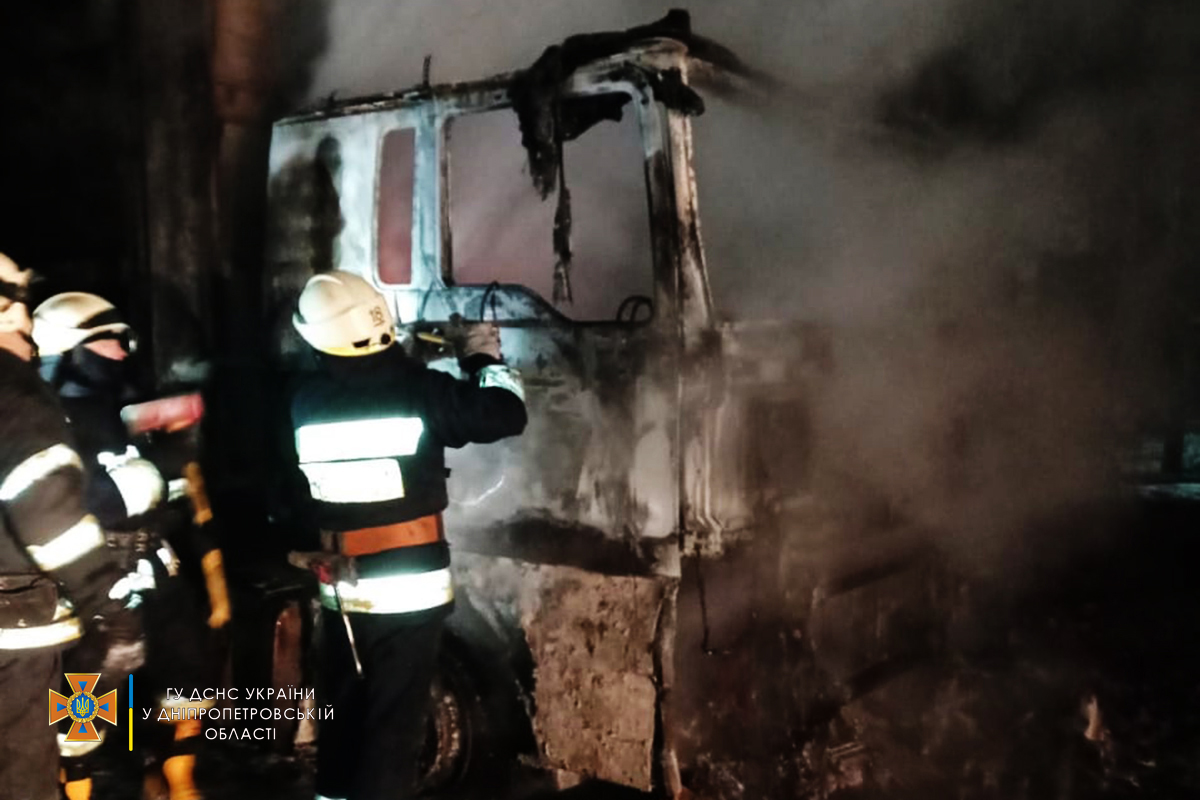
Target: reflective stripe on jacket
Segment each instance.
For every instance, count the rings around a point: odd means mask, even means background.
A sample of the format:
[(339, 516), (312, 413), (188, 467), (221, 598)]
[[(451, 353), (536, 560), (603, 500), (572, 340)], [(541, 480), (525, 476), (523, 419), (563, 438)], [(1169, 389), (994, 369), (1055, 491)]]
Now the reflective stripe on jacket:
[[(296, 465), (309, 492), (303, 500), (311, 504), (311, 517), (320, 529), (339, 533), (406, 522), (442, 512), (448, 506), (444, 448), (489, 442), (521, 433), (527, 421), (519, 377), (513, 370), (489, 360), (460, 380), (407, 357), (398, 347), (372, 356), (324, 359), (329, 371), (308, 377), (294, 395), (291, 410)], [(453, 598), (448, 549), (444, 540), (355, 557), (355, 576), (335, 576), (321, 584), (321, 602), (327, 607), (357, 613), (404, 614), (447, 606)]]
[[(85, 514), (61, 531), (61, 524), (45, 526), (44, 532), (51, 535), (37, 537), (34, 543), (26, 543), (26, 551), (41, 570), (50, 571), (63, 567), (105, 544), (104, 535), (93, 515)], [(16, 465), (0, 483), (0, 501), (7, 505), (20, 504), (26, 495), (36, 493), (41, 483), (60, 470), (82, 470), (82, 465), (78, 455), (68, 446), (60, 443), (35, 453)]]
[(370, 613), (395, 614), (419, 612), (439, 607), (450, 603), (454, 597), (453, 585), (449, 568), (444, 568), (433, 571), (407, 574), (402, 573), (370, 578), (360, 578), (353, 582), (340, 580), (335, 583), (320, 583), (321, 602), (324, 607), (349, 613)]
[(32, 649), (61, 645), (79, 639), (83, 632), (82, 624), (73, 614), (70, 608), (61, 604), (55, 614), (57, 620), (48, 623), (23, 627), (0, 628), (0, 651)]

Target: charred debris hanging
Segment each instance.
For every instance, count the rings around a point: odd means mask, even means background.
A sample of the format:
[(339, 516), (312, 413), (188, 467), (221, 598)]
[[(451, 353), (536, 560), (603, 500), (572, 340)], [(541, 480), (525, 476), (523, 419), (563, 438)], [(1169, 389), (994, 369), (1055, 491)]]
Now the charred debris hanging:
[[(523, 146), (527, 151), (532, 184), (544, 200), (556, 189), (558, 194), (553, 233), (555, 259), (554, 302), (572, 302), (570, 275), (571, 261), (571, 200), (563, 154), (563, 142), (574, 140), (601, 121), (619, 122), (630, 98), (624, 94), (569, 98), (562, 93), (566, 81), (578, 67), (620, 53), (647, 39), (668, 38), (684, 43), (692, 56), (708, 63), (718, 70), (749, 79), (759, 77), (728, 49), (692, 32), (689, 12), (675, 8), (659, 21), (623, 31), (572, 35), (561, 43), (547, 48), (532, 66), (516, 74), (511, 87), (514, 110), (518, 116)], [(665, 106), (693, 117), (704, 113), (704, 101), (676, 69), (655, 71), (642, 68), (642, 78)]]

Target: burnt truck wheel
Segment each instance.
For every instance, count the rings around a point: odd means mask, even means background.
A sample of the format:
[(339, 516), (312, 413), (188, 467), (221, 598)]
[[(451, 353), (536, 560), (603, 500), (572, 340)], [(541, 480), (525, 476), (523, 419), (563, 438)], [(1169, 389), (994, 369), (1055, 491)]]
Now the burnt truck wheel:
[(431, 691), (431, 703), (426, 724), (427, 734), (420, 760), (420, 796), (429, 798), (450, 797), (469, 797), (474, 790), (487, 788), (494, 793), (515, 756), (504, 732), (510, 727), (505, 714), (487, 701), (487, 682), (476, 664), (463, 656), (460, 649), (452, 644), (441, 648), (437, 673)]

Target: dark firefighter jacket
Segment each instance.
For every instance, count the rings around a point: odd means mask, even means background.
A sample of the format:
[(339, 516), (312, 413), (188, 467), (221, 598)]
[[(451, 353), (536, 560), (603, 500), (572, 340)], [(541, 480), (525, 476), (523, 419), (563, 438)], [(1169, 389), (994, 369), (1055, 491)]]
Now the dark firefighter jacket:
[[(527, 419), (519, 376), (501, 362), (479, 354), (461, 363), (465, 380), (428, 367), (396, 347), (372, 356), (322, 359), (327, 369), (304, 380), (292, 398), (291, 418), (298, 463), (309, 487), (310, 516), (323, 531), (347, 532), (411, 521), (441, 513), (448, 505), (444, 448), (476, 443), (491, 443), (523, 432)], [(432, 543), (397, 548), (355, 559), (355, 581), (338, 584), (344, 610), (369, 610), (378, 613), (404, 613), (448, 604), (453, 593), (449, 586), (449, 550), (444, 540)], [(344, 593), (387, 597), (387, 602), (354, 607)]]
[[(123, 574), (105, 546), (104, 531), (84, 506), (85, 475), (81, 459), (73, 443), (62, 407), (31, 365), (6, 351), (0, 351), (0, 589), (0, 650), (56, 644), (79, 637), (81, 620), (86, 623), (112, 606), (107, 594)], [(56, 584), (61, 585), (77, 614), (73, 618), (62, 605)]]

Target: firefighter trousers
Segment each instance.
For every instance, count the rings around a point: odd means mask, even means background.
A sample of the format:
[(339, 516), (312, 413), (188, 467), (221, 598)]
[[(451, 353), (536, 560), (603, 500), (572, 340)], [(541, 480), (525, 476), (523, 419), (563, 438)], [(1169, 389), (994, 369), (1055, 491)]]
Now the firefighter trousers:
[(63, 680), (60, 648), (53, 647), (24, 651), (0, 651), (0, 791), (7, 800), (59, 800), (59, 752), (56, 737), (56, 727), (48, 724), (47, 705), (49, 689), (58, 690)]
[(317, 688), (318, 709), (332, 708), (332, 717), (319, 721), (316, 790), (323, 797), (351, 800), (402, 800), (413, 796), (438, 652), (445, 614), (401, 615), (349, 614), (363, 676), (359, 678), (342, 615), (324, 608), (320, 622)]

